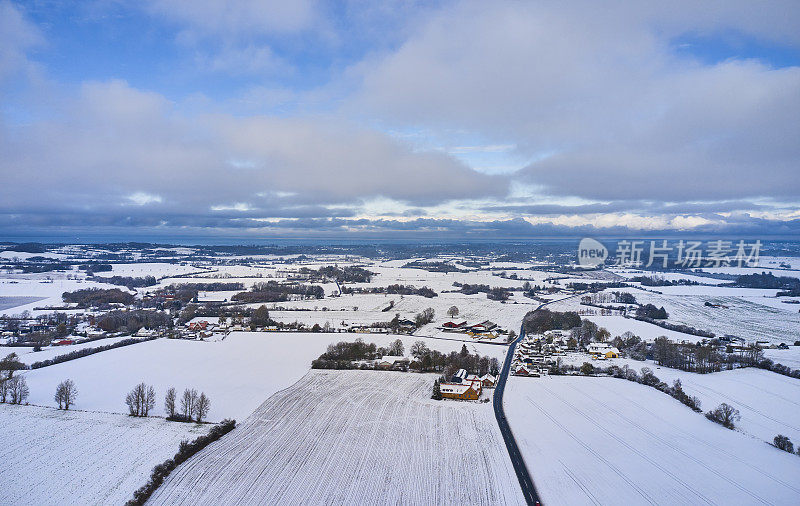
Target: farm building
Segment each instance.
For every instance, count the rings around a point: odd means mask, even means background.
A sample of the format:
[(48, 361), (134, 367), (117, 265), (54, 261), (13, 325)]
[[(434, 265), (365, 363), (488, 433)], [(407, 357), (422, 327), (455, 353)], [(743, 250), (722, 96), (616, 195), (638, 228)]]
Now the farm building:
[(407, 370), (410, 363), (410, 359), (406, 357), (400, 356), (394, 356), (384, 355), (377, 364), (380, 368), (384, 369), (403, 370)]
[(476, 400), (480, 397), (482, 390), (480, 383), (464, 382), (466, 383), (440, 383), (440, 391), (443, 398), (447, 398), (461, 400)]

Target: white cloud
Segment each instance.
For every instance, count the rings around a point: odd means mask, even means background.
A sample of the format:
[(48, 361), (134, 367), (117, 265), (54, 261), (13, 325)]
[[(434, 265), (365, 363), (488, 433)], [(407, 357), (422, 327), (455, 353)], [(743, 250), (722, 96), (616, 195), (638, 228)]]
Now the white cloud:
[(161, 196), (155, 195), (143, 192), (137, 192), (127, 196), (128, 201), (133, 204), (140, 206), (155, 203), (160, 203), (164, 201)]

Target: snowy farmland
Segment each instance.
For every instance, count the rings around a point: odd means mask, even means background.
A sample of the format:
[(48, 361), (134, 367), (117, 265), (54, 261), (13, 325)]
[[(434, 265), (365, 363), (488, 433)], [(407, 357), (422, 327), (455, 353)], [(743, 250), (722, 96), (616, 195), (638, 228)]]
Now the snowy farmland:
[(722, 428), (657, 390), (627, 381), (610, 378), (558, 377), (536, 380), (512, 377), (509, 381), (505, 397), (505, 411), (544, 504), (753, 504), (795, 504), (800, 496), (800, 459), (738, 432)]
[[(134, 344), (24, 373), (30, 388), (30, 403), (53, 406), (53, 394), (58, 383), (68, 377), (74, 381), (81, 392), (76, 408), (121, 413), (128, 413), (124, 401), (126, 393), (142, 380), (155, 387), (159, 400), (154, 414), (163, 415), (161, 399), (168, 388), (195, 388), (206, 393), (212, 401), (209, 419), (216, 422), (224, 418), (244, 419), (254, 411), (267, 397), (299, 380), (310, 368), (311, 361), (323, 353), (329, 344), (341, 341), (351, 341), (360, 338), (384, 347), (399, 337), (407, 348), (420, 338), (412, 336), (304, 333), (263, 333), (235, 332), (222, 341), (214, 342), (162, 339)], [(469, 343), (470, 351), (502, 359), (507, 348), (503, 346)], [(426, 338), (427, 347), (444, 352), (461, 350), (462, 342)]]
[(430, 400), (431, 385), (436, 376), (393, 372), (361, 371), (315, 371), (309, 373), (297, 384), (276, 394), (220, 442), (207, 448), (174, 471), (150, 500), (156, 504), (525, 504), (490, 404)]
[[(783, 342), (792, 343), (797, 339), (800, 326), (800, 315), (794, 307), (785, 304), (781, 307), (770, 303), (776, 299), (766, 299), (762, 296), (747, 297), (682, 295), (658, 295), (649, 293), (637, 295), (638, 302), (655, 304), (659, 307), (663, 306), (669, 314), (668, 322), (679, 323), (710, 331), (720, 336), (728, 334), (739, 336), (749, 341), (766, 340), (775, 343)], [(705, 302), (722, 305), (727, 307), (706, 307)]]
[(171, 422), (153, 418), (134, 418), (120, 415), (74, 411), (63, 411), (33, 406), (0, 405), (0, 427), (3, 443), (0, 447), (0, 471), (4, 482), (0, 490), (0, 504), (62, 505), (67, 504), (123, 504), (149, 477), (152, 467), (175, 454), (181, 441), (194, 439), (208, 430), (208, 426)]

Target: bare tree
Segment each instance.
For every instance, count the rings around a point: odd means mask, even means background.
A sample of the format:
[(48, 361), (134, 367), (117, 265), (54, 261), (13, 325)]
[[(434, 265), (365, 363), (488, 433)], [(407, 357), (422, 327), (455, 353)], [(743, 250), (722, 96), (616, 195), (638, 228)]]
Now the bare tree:
[(181, 401), (181, 410), (183, 414), (186, 418), (190, 419), (194, 413), (198, 395), (197, 391), (194, 389), (185, 389)]
[(142, 407), (142, 416), (146, 417), (149, 416), (149, 412), (154, 408), (156, 400), (156, 396), (155, 391), (153, 386), (149, 386), (144, 397)]
[(9, 388), (8, 381), (4, 378), (0, 377), (0, 402), (6, 403), (9, 393)]
[(739, 421), (741, 417), (739, 411), (732, 406), (726, 403), (722, 403), (715, 409), (706, 413), (707, 418), (720, 424), (727, 428), (731, 429), (735, 429), (735, 422)]
[(58, 405), (58, 408), (68, 410), (70, 405), (74, 404), (78, 392), (73, 381), (70, 378), (61, 382), (57, 387), (54, 398)]
[(448, 309), (447, 314), (452, 318), (453, 318), (458, 315), (459, 315), (460, 312), (458, 307), (456, 306), (452, 306)]
[(165, 398), (165, 405), (164, 403), (165, 413), (170, 417), (174, 417), (176, 410), (176, 390), (174, 387), (170, 387), (167, 391)]
[(194, 414), (197, 422), (201, 423), (202, 421), (207, 415), (210, 409), (210, 399), (202, 392), (197, 399), (194, 406)]
[(27, 398), (29, 394), (29, 390), (25, 378), (22, 376), (14, 376), (6, 380), (11, 404), (22, 404)]
[(150, 410), (154, 408), (155, 404), (155, 391), (152, 386), (148, 386), (143, 382), (134, 387), (126, 396), (126, 402), (131, 416), (141, 416), (145, 417), (149, 415)]

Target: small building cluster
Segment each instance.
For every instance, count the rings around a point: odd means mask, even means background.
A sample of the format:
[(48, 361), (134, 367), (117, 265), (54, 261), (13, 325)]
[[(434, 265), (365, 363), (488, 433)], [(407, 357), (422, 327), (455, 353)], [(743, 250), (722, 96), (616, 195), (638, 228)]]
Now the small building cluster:
[(556, 357), (564, 355), (567, 349), (567, 342), (570, 335), (566, 332), (553, 330), (547, 332), (543, 335), (527, 335), (516, 347), (511, 366), (511, 373), (517, 376), (538, 377), (549, 375), (550, 367), (555, 364)]
[(447, 321), (438, 328), (445, 332), (454, 332), (467, 334), (474, 339), (495, 339), (506, 332), (493, 322), (487, 320), (470, 326), (467, 321), (459, 322)]
[(494, 388), (497, 381), (496, 377), (488, 373), (482, 376), (474, 374), (467, 374), (466, 369), (460, 369), (449, 381), (440, 383), (440, 391), (443, 398), (462, 400), (479, 400), (484, 388)]

